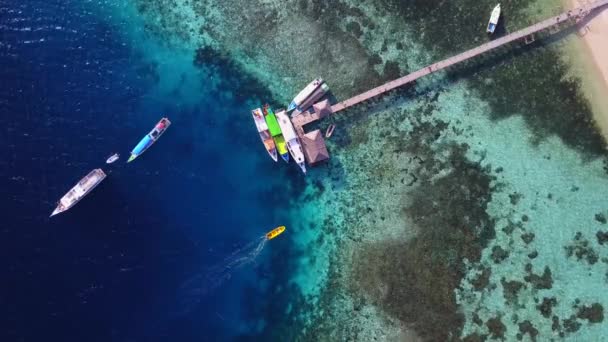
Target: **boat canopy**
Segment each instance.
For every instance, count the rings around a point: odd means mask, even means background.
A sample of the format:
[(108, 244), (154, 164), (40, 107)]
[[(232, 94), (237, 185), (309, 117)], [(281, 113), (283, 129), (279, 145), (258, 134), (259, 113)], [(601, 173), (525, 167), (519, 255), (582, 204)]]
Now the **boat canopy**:
[(266, 121), (270, 132), (273, 137), (282, 134), (282, 132), (276, 118), (274, 114), (268, 114), (266, 117)]

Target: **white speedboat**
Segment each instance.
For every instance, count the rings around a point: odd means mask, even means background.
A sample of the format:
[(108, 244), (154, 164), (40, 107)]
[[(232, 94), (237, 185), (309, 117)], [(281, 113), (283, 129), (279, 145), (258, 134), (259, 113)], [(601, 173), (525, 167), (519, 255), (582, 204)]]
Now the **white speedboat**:
[(487, 33), (493, 34), (498, 24), (500, 18), (501, 10), (500, 4), (499, 4), (493, 9), (487, 28)]
[(106, 175), (102, 169), (93, 169), (88, 175), (83, 178), (69, 191), (61, 198), (56, 208), (49, 217), (51, 217), (63, 212), (69, 209), (79, 202), (83, 198), (105, 179)]
[(302, 108), (299, 108), (300, 104), (301, 104), (306, 100), (320, 87), (321, 87), (324, 82), (322, 78), (316, 78), (311, 82), (301, 91), (297, 94), (289, 105), (286, 111), (290, 112), (295, 109), (302, 111)]
[(112, 155), (106, 160), (107, 165), (108, 164), (110, 164), (118, 160), (120, 156), (118, 155), (120, 154), (116, 153)]
[(287, 143), (287, 147), (293, 158), (304, 173), (306, 173), (306, 168), (304, 155), (299, 139), (291, 122), (288, 116), (284, 110), (282, 110), (276, 113), (276, 117), (284, 137), (284, 138)]

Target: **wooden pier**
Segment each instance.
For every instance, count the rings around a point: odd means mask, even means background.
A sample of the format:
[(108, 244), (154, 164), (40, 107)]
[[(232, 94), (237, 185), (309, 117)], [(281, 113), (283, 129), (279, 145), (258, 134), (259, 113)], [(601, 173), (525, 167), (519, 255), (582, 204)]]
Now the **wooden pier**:
[[(502, 37), (491, 41), (452, 57), (430, 65), (405, 76), (389, 82), (331, 106), (326, 101), (315, 105), (312, 113), (306, 112), (291, 118), (292, 122), (301, 141), (306, 134), (304, 129), (305, 125), (363, 102), (415, 81), (420, 78), (473, 58), (507, 44), (520, 40), (530, 41), (534, 34), (551, 29), (557, 30), (565, 26), (574, 25), (595, 10), (608, 4), (608, 0), (596, 0), (579, 7)], [(304, 150), (315, 147), (304, 144)], [(313, 164), (320, 160), (308, 160)], [(304, 155), (311, 155), (315, 152), (311, 151)]]

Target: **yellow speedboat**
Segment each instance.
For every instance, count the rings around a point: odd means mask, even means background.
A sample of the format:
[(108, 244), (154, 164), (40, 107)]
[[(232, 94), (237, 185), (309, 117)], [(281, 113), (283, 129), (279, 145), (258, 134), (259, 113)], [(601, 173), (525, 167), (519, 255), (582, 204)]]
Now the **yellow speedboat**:
[(280, 226), (276, 228), (267, 233), (266, 236), (267, 240), (270, 240), (276, 237), (285, 231), (285, 226)]

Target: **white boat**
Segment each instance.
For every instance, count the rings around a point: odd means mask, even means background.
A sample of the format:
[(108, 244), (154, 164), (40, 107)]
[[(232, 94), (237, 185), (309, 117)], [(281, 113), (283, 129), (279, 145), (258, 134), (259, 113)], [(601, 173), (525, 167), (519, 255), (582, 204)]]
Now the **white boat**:
[(286, 111), (290, 112), (295, 109), (297, 109), (300, 111), (304, 111), (298, 106), (301, 104), (315, 92), (324, 82), (322, 78), (316, 78), (311, 82), (301, 91), (297, 94), (289, 105)]
[(498, 24), (498, 22), (500, 18), (501, 10), (500, 4), (498, 4), (493, 10), (489, 21), (487, 29), (487, 33), (493, 34)]
[(306, 173), (306, 168), (304, 155), (299, 139), (291, 122), (288, 116), (284, 110), (282, 110), (276, 113), (276, 117), (282, 132), (285, 140), (287, 144), (288, 149), (293, 158), (304, 173)]
[(120, 157), (118, 153), (116, 153), (112, 155), (106, 160), (107, 165), (108, 164), (110, 164), (114, 162), (120, 158), (118, 157)]
[(326, 138), (330, 138), (334, 131), (336, 126), (334, 125), (336, 124), (331, 124), (327, 129), (325, 135)]
[(269, 131), (269, 129), (261, 109), (257, 108), (251, 111), (251, 112), (261, 140), (265, 147), (270, 157), (276, 162), (278, 159), (278, 157), (276, 145)]
[(106, 175), (102, 169), (93, 169), (88, 175), (83, 178), (61, 198), (56, 208), (49, 217), (51, 217), (70, 209), (89, 193), (106, 178)]
[(322, 83), (320, 87), (319, 87), (310, 94), (310, 96), (297, 105), (295, 110), (292, 111), (291, 117), (294, 117), (298, 115), (307, 110), (320, 100), (329, 90), (327, 83)]

